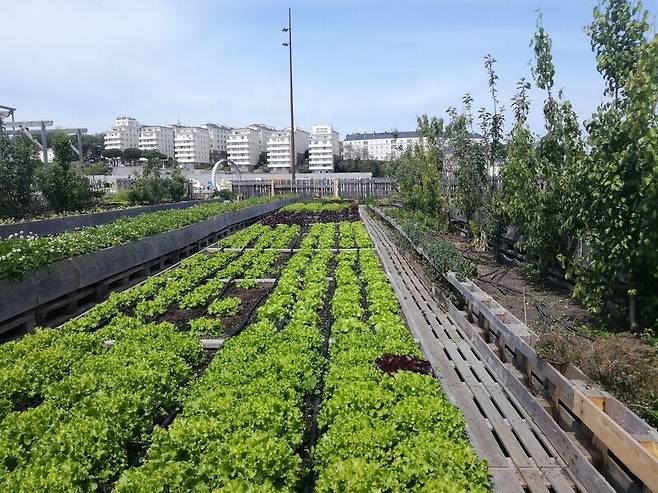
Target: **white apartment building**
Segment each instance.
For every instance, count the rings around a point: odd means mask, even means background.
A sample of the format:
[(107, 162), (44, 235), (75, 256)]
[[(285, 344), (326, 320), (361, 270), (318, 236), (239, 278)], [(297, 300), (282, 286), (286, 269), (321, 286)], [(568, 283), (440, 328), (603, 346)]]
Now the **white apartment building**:
[(309, 149), (309, 170), (314, 173), (322, 173), (333, 172), (336, 160), (340, 153), (340, 144), (338, 132), (334, 130), (330, 124), (318, 124), (312, 126), (311, 139)]
[[(273, 132), (270, 136), (267, 142), (267, 148), (268, 168), (274, 172), (291, 172), (292, 160), (291, 162), (290, 128)], [(310, 133), (305, 131), (297, 126), (294, 133), (296, 161), (298, 168), (301, 163), (305, 152), (309, 149), (310, 139)]]
[(231, 134), (232, 128), (225, 125), (209, 123), (201, 125), (201, 128), (205, 128), (209, 131), (211, 164), (220, 159), (226, 157), (228, 152), (227, 143), (229, 135)]
[(174, 158), (174, 131), (173, 127), (167, 126), (143, 126), (140, 131), (139, 138), (139, 149), (143, 151), (148, 150), (156, 150), (170, 158)]
[(247, 172), (252, 170), (258, 165), (261, 154), (267, 152), (267, 143), (272, 133), (276, 131), (273, 127), (261, 124), (253, 124), (248, 127), (233, 129), (228, 137), (227, 142), (228, 157), (234, 162), (241, 172)]
[(344, 150), (343, 155), (345, 159), (351, 159), (360, 158), (364, 159), (385, 160), (397, 157), (409, 147), (419, 142), (420, 138), (416, 131), (401, 131), (394, 134), (393, 132), (381, 132), (348, 134), (343, 142)]
[(175, 126), (174, 149), (175, 159), (186, 168), (190, 169), (199, 166), (208, 165), (210, 162), (210, 138), (208, 129), (199, 127), (187, 127)]
[(107, 150), (111, 149), (124, 150), (130, 148), (139, 148), (140, 123), (135, 118), (122, 116), (116, 118), (114, 126), (105, 134), (104, 143)]

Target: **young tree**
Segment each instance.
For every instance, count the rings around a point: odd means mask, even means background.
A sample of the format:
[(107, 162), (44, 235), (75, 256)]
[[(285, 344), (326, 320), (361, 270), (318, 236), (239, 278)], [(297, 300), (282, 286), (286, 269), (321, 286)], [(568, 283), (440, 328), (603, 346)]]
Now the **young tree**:
[(0, 216), (9, 217), (21, 216), (28, 212), (31, 204), (32, 192), (36, 171), (40, 163), (34, 154), (35, 146), (29, 138), (19, 133), (12, 141), (4, 136), (0, 136)]
[(504, 113), (504, 108), (499, 106), (497, 85), (498, 77), (493, 66), (497, 61), (490, 54), (485, 57), (485, 67), (488, 77), (488, 83), (493, 105), (493, 113), (486, 116), (486, 110), (481, 110), (481, 118), (483, 129), (487, 134), (488, 152), (487, 156), (490, 176), (494, 175), (497, 160), (505, 157), (503, 141)]
[[(587, 258), (588, 268), (576, 269), (578, 278), (575, 293), (595, 310), (601, 310), (609, 299), (618, 299), (623, 296), (628, 299), (627, 312), (630, 326), (633, 330), (657, 325), (658, 319), (658, 215), (658, 37), (649, 33), (648, 14), (639, 3), (616, 0), (604, 0), (600, 8), (594, 9), (594, 20), (588, 29), (593, 49), (597, 56), (597, 66), (606, 83), (606, 93), (611, 99), (602, 103), (586, 125), (590, 151), (580, 172), (579, 186), (581, 205), (579, 209), (583, 238), (591, 249)], [(619, 285), (625, 285), (624, 292), (618, 290)], [(642, 309), (638, 314), (638, 300)]]
[(451, 159), (457, 184), (454, 200), (457, 207), (465, 217), (471, 234), (479, 235), (482, 230), (479, 214), (487, 201), (488, 191), (487, 165), (486, 152), (484, 146), (476, 142), (471, 138), (472, 120), (471, 107), (473, 99), (467, 93), (463, 98), (464, 112), (459, 114), (455, 108), (449, 108), (448, 113), (451, 119), (446, 131), (449, 146), (453, 149)]
[(422, 114), (417, 120), (419, 134), (421, 138), (420, 143), (407, 149), (400, 158), (395, 171), (400, 197), (405, 206), (425, 212), (438, 217), (445, 217), (445, 201), (443, 197), (442, 175), (444, 158), (440, 140), (444, 135), (443, 120)]
[(512, 106), (515, 116), (515, 122), (508, 139), (506, 164), (501, 168), (501, 201), (502, 211), (509, 224), (513, 225), (520, 234), (526, 237), (531, 233), (537, 196), (536, 170), (534, 150), (535, 142), (532, 134), (527, 125), (527, 118), (529, 110), (529, 102), (528, 91), (532, 85), (523, 78), (517, 84), (517, 91), (512, 100)]
[(62, 131), (57, 131), (52, 135), (51, 143), (55, 157), (48, 167), (42, 169), (38, 176), (40, 188), (52, 209), (56, 212), (82, 210), (89, 207), (92, 202), (92, 192), (86, 179), (78, 173), (71, 165), (74, 156), (71, 139), (67, 133)]
[(553, 93), (555, 70), (552, 55), (552, 41), (542, 25), (542, 14), (539, 12), (536, 32), (532, 41), (535, 58), (535, 65), (532, 71), (537, 87), (546, 91), (546, 97), (543, 109), (546, 132), (539, 140), (535, 149), (534, 171), (536, 188), (535, 197), (528, 199), (533, 218), (529, 226), (527, 247), (536, 258), (532, 269), (537, 278), (542, 280), (546, 279), (551, 269), (559, 267), (560, 260), (568, 257), (570, 240), (575, 232), (567, 227), (573, 224), (569, 217), (573, 214), (569, 203), (573, 187), (573, 178), (582, 162), (584, 152), (580, 129), (576, 116), (569, 101), (564, 99), (561, 90), (556, 98)]
[(172, 167), (168, 178), (166, 182), (167, 198), (172, 201), (181, 201), (187, 196), (187, 179), (183, 175), (179, 166)]

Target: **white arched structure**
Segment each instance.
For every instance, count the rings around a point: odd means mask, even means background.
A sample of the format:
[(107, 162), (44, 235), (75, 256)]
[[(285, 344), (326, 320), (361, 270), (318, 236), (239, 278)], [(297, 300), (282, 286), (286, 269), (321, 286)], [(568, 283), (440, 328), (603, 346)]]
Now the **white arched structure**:
[(236, 164), (230, 159), (225, 158), (220, 160), (215, 163), (212, 169), (211, 174), (211, 182), (213, 187), (216, 191), (220, 191), (220, 185), (217, 181), (217, 172), (220, 167), (226, 164), (237, 172), (239, 180), (241, 180), (241, 174), (240, 170)]

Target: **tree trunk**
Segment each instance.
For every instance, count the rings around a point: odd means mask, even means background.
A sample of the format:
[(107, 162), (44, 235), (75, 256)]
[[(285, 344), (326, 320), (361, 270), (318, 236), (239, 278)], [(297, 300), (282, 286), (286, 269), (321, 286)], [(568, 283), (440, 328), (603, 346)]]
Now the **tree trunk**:
[(629, 295), (629, 318), (630, 328), (632, 332), (637, 332), (638, 326), (636, 311), (636, 295)]

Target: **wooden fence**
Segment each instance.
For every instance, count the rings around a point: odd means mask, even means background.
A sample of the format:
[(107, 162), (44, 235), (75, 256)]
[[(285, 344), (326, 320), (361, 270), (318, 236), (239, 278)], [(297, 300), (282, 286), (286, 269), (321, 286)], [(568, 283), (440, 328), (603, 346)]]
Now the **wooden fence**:
[(357, 200), (382, 199), (392, 198), (397, 190), (395, 180), (387, 178), (343, 179), (309, 179), (305, 178), (294, 180), (274, 180), (268, 181), (260, 180), (238, 181), (232, 182), (232, 190), (244, 198), (275, 195), (289, 193), (295, 193), (303, 197), (312, 198), (335, 197)]

